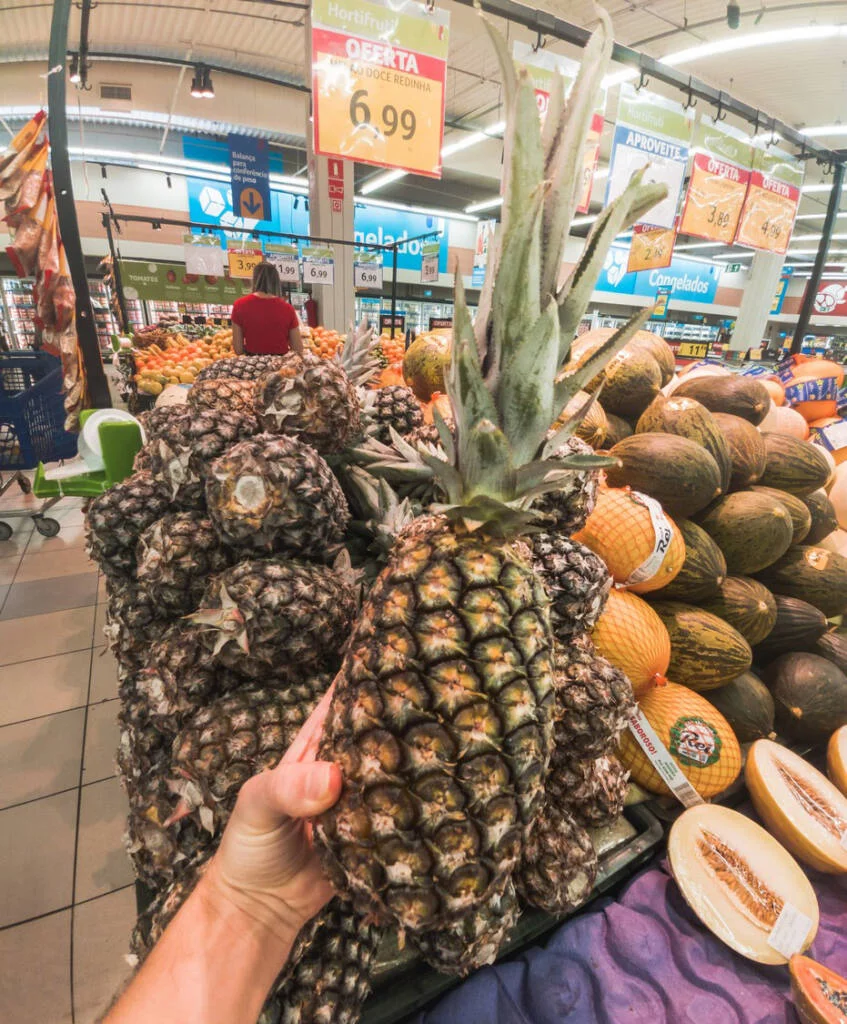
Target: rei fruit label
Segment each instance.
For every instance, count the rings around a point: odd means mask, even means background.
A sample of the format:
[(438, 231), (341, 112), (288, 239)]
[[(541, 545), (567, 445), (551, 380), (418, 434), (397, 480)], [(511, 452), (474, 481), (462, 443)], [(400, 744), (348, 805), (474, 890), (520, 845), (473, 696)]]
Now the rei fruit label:
[(813, 923), (811, 919), (791, 904), (786, 902), (781, 911), (768, 938), (769, 945), (788, 960), (795, 954), (802, 952), (806, 945), (805, 941)]
[(449, 13), (409, 0), (392, 5), (378, 0), (313, 0), (311, 18), (314, 125), (314, 147), (318, 153), (440, 178), (441, 174), (446, 72), (449, 35)]
[(701, 120), (696, 127), (694, 157), (680, 230), (687, 234), (713, 241), (731, 244), (735, 235), (750, 180), (753, 151), (749, 139), (738, 130), (725, 125), (718, 126), (706, 120)]
[(659, 502), (639, 492), (632, 491), (631, 497), (646, 508), (649, 512), (654, 534), (653, 550), (643, 562), (630, 575), (625, 582), (624, 586), (629, 586), (650, 580), (658, 573), (663, 563), (673, 536), (672, 527)]
[(784, 255), (787, 251), (799, 204), (804, 174), (803, 166), (789, 154), (775, 147), (768, 148), (763, 144), (754, 149), (753, 168), (735, 239), (736, 244)]
[(678, 719), (670, 730), (670, 751), (680, 763), (693, 767), (704, 768), (716, 763), (720, 756), (722, 743), (719, 734), (708, 722), (698, 716), (685, 716)]
[[(705, 802), (682, 772), (673, 757), (640, 709), (636, 708), (628, 719), (628, 725), (632, 734), (657, 772), (679, 801), (687, 808)], [(691, 740), (692, 753), (696, 749), (699, 739)], [(684, 737), (685, 750), (689, 748), (689, 741)], [(674, 728), (680, 725), (681, 719)]]

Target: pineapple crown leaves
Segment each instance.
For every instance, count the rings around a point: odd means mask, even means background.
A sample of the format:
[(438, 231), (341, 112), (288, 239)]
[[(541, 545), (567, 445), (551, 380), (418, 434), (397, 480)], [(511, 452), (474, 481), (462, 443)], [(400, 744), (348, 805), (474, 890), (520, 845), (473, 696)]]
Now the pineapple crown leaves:
[[(589, 239), (579, 265), (561, 288), (557, 287), (570, 220), (578, 200), (584, 141), (611, 55), (611, 25), (606, 12), (597, 9), (600, 26), (587, 47), (581, 71), (566, 103), (561, 80), (542, 133), (532, 84), (525, 70), (516, 71), (502, 36), (482, 17), (500, 64), (507, 111), (505, 193), (502, 223), (496, 238), (476, 321), (471, 323), (460, 275), (456, 277), (453, 345), (446, 383), (455, 419), (455, 441), (446, 438), (447, 461), (419, 452), (416, 460), (432, 468), (458, 517), (470, 523), (491, 523), (509, 510), (525, 508), (532, 496), (561, 486), (561, 472), (568, 463), (557, 460), (556, 473), (540, 461), (555, 450), (547, 441), (548, 430), (570, 400), (640, 328), (650, 311), (639, 313), (587, 361), (564, 370), (574, 332), (571, 325), (577, 311), (581, 319), (606, 252), (616, 236), (665, 195), (665, 186), (644, 186), (638, 173), (623, 194), (605, 210)], [(582, 417), (575, 415), (554, 435), (557, 445), (573, 433)], [(594, 457), (598, 466), (609, 466), (607, 458)]]
[(360, 388), (366, 384), (378, 370), (380, 365), (376, 351), (377, 345), (373, 328), (363, 319), (356, 328), (351, 324), (344, 342), (333, 356), (333, 360), (343, 369), (352, 383)]

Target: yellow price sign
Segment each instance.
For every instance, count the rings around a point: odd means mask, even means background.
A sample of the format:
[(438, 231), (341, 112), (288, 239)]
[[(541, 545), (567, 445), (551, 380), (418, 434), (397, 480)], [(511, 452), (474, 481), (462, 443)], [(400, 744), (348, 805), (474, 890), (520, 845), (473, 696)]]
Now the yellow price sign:
[(796, 215), (799, 198), (799, 189), (795, 190), (790, 186), (784, 184), (785, 188), (797, 193), (796, 198), (751, 182), (743, 209), (736, 239), (736, 243), (784, 255), (787, 251)]
[(228, 250), (227, 257), (230, 277), (247, 279), (251, 278), (255, 267), (263, 261), (263, 254), (261, 250)]
[(436, 177), (441, 176), (447, 50), (448, 14), (439, 10), (428, 12), (422, 5), (406, 4), (402, 12), (361, 0), (351, 0), (349, 6), (318, 0), (313, 4), (312, 50), (315, 149), (319, 153)]
[(750, 171), (707, 153), (699, 153), (695, 156), (680, 228), (681, 232), (706, 239), (731, 244), (734, 239), (750, 179)]
[(635, 224), (633, 230), (627, 267), (627, 273), (641, 270), (666, 268), (671, 265), (676, 234), (674, 229)]
[(682, 358), (705, 358), (708, 354), (710, 346), (708, 342), (680, 342), (677, 352), (677, 355)]

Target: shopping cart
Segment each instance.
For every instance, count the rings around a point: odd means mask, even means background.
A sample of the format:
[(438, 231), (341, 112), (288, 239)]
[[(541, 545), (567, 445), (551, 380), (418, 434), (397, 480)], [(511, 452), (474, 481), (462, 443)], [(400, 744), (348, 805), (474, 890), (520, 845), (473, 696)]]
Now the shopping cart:
[[(60, 359), (43, 352), (25, 350), (0, 355), (0, 498), (16, 483), (24, 494), (29, 494), (33, 487), (23, 471), (37, 468), (40, 462), (69, 459), (76, 455), (77, 441), (76, 436), (64, 430), (65, 414), (62, 391), (62, 371)], [(1, 520), (30, 517), (39, 533), (45, 536), (55, 536), (60, 530), (59, 522), (44, 515), (59, 499), (60, 495), (46, 499), (37, 509), (0, 510)], [(0, 520), (0, 541), (6, 540), (12, 535), (12, 526)]]

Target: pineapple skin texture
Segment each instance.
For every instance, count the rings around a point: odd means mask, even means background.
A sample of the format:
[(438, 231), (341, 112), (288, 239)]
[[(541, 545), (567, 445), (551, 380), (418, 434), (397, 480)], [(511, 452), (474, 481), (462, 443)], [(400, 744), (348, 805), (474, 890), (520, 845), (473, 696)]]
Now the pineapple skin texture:
[(476, 534), (457, 534), (441, 519), (419, 519), (401, 535), (362, 612), (339, 673), (319, 756), (339, 763), (345, 782), (340, 801), (316, 822), (316, 842), (324, 849), (324, 864), (339, 892), (379, 922), (420, 933), (437, 928), (482, 909), (493, 894), (502, 892), (521, 855), (523, 837), (541, 805), (552, 744), (552, 640), (544, 588), (531, 568), (524, 545), (488, 540)]

